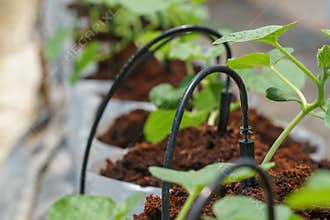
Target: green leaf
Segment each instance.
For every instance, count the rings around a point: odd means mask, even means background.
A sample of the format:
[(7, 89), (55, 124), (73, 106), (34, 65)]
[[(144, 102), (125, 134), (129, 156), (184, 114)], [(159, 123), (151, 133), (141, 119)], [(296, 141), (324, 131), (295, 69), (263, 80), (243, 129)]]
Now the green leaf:
[(295, 101), (299, 103), (301, 102), (300, 100), (290, 94), (283, 91), (279, 89), (274, 87), (271, 87), (266, 90), (266, 97), (271, 100), (273, 101), (282, 102), (291, 101)]
[[(202, 189), (213, 181), (216, 176), (220, 173), (224, 171), (233, 165), (232, 163), (216, 163), (214, 164), (208, 165), (201, 169), (196, 171), (195, 170), (185, 171), (178, 171), (160, 167), (150, 167), (149, 170), (152, 175), (162, 180), (177, 184), (181, 186), (187, 190), (190, 194)], [(251, 177), (255, 175), (255, 172), (248, 168), (241, 168), (228, 176), (223, 182), (224, 184), (243, 180)], [(262, 169), (267, 170), (274, 166), (273, 162), (261, 166)]]
[(231, 33), (222, 37), (214, 42), (214, 44), (222, 44), (228, 42), (241, 42), (254, 41), (256, 40), (271, 44), (274, 44), (279, 36), (286, 31), (296, 24), (296, 22), (294, 22), (284, 26), (277, 25), (273, 25), (262, 27), (257, 29), (251, 30), (242, 31), (234, 33)]
[(193, 41), (184, 41), (180, 40), (182, 41), (175, 41), (171, 43), (170, 50), (168, 55), (170, 59), (177, 59), (185, 61), (192, 61), (198, 59), (203, 58), (203, 47), (197, 44)]
[(330, 74), (330, 47), (329, 45), (325, 45), (323, 46), (318, 51), (317, 57), (318, 61), (318, 66), (327, 73)]
[(244, 69), (253, 67), (258, 66), (269, 66), (270, 64), (270, 59), (269, 55), (262, 53), (252, 53), (254, 54), (250, 54), (242, 56), (243, 57), (229, 59), (227, 64), (230, 68), (235, 69)]
[(48, 220), (72, 220), (76, 219), (83, 220), (92, 220), (90, 219), (106, 220), (110, 219), (114, 213), (116, 204), (112, 199), (99, 196), (86, 195), (82, 196), (67, 196), (60, 199), (52, 205), (48, 213)]
[[(174, 118), (176, 110), (168, 110), (158, 109), (150, 114), (145, 124), (144, 129), (144, 134), (147, 141), (154, 143), (158, 142), (165, 138), (170, 132), (171, 128)], [(180, 129), (192, 126), (197, 126), (206, 121), (208, 113), (200, 111), (198, 112), (188, 112), (186, 111), (183, 116), (182, 123), (181, 121)]]
[(330, 29), (324, 29), (320, 31), (325, 34), (329, 39), (330, 37)]
[[(293, 92), (291, 88), (277, 77), (270, 68), (266, 67), (259, 73), (253, 68), (239, 70), (238, 72), (242, 78), (248, 89), (252, 91), (264, 94), (267, 89), (271, 87), (274, 87), (279, 89), (286, 93), (291, 93)], [(306, 77), (304, 73), (299, 69), (291, 62), (287, 60), (281, 60), (275, 64), (274, 67), (281, 72), (283, 76), (296, 86), (299, 89), (303, 88), (305, 84)]]
[(285, 198), (284, 202), (291, 207), (295, 209), (305, 209), (326, 208), (330, 208), (330, 171), (326, 170), (318, 170), (312, 174), (301, 188), (291, 193)]
[(127, 198), (125, 202), (123, 204), (117, 205), (117, 211), (114, 217), (114, 220), (119, 220), (124, 219), (124, 218), (132, 209), (136, 207), (142, 198), (143, 194), (141, 193), (135, 193)]
[(162, 83), (164, 84), (160, 84), (155, 87), (150, 91), (149, 96), (150, 101), (154, 104), (159, 108), (166, 109), (176, 109), (185, 90), (185, 88), (175, 88), (171, 86), (173, 85)]
[[(267, 220), (267, 206), (265, 203), (246, 196), (227, 196), (214, 204), (213, 209), (217, 219), (236, 220)], [(296, 215), (287, 207), (283, 205), (275, 205), (275, 219), (286, 220), (302, 220), (302, 218)]]
[(219, 108), (221, 92), (225, 87), (223, 83), (218, 80), (217, 82), (210, 82), (203, 86), (202, 90), (193, 97), (192, 103), (194, 107), (194, 109), (209, 112)]
[(327, 109), (325, 117), (325, 122), (326, 126), (330, 128), (330, 99), (328, 99), (327, 104)]
[(77, 82), (80, 78), (84, 69), (89, 65), (94, 62), (96, 61), (96, 59), (100, 45), (98, 42), (90, 42), (83, 48), (81, 53), (79, 57), (75, 60), (75, 70), (70, 76), (70, 83), (73, 84)]
[[(268, 54), (270, 58), (270, 62), (271, 64), (275, 64), (283, 58), (286, 56), (281, 52), (281, 51), (277, 49), (274, 49), (270, 51), (266, 54)], [(284, 48), (287, 52), (291, 54), (294, 51), (293, 48)]]
[(48, 61), (53, 61), (57, 58), (58, 58), (60, 54), (64, 48), (64, 44), (70, 37), (72, 33), (72, 31), (67, 29), (61, 28), (57, 30), (56, 30), (54, 34), (48, 39), (45, 51), (45, 54)]

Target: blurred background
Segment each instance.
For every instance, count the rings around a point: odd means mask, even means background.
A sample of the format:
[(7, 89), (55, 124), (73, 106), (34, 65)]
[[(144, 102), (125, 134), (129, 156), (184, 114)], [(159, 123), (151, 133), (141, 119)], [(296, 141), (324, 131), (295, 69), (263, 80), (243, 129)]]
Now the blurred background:
[[(0, 0), (0, 156), (0, 186), (3, 191), (0, 201), (0, 219), (6, 220), (23, 219), (44, 219), (47, 208), (52, 201), (61, 195), (76, 192), (76, 178), (75, 171), (79, 168), (76, 155), (68, 136), (74, 136), (78, 126), (69, 127), (76, 120), (83, 120), (85, 114), (92, 114), (98, 102), (93, 102), (81, 107), (77, 97), (83, 98), (83, 91), (78, 90), (69, 83), (70, 79), (69, 74), (72, 70), (72, 61), (77, 54), (69, 40), (64, 43), (66, 49), (62, 49), (62, 57), (58, 57), (50, 62), (48, 58), (59, 49), (55, 45), (59, 41), (50, 41), (55, 32), (62, 27), (69, 28), (78, 16), (68, 6), (71, 1), (63, 0), (18, 0), (14, 1)], [(208, 26), (236, 31), (255, 28), (271, 24), (285, 24), (298, 20), (298, 25), (287, 33), (281, 40), (283, 45), (295, 48), (295, 55), (313, 71), (317, 72), (316, 52), (319, 47), (329, 41), (318, 30), (330, 27), (330, 1), (326, 0), (309, 1), (305, 0), (277, 1), (273, 0), (208, 0), (207, 5), (210, 15), (208, 21)], [(265, 115), (277, 121), (288, 121), (295, 115), (299, 108), (294, 104), (281, 104), (273, 105), (262, 96), (258, 96), (258, 109)], [(318, 134), (328, 143), (330, 142), (329, 129), (325, 128), (321, 120), (308, 118), (301, 125)], [(270, 49), (262, 44), (240, 44), (233, 46), (234, 57), (249, 52)], [(304, 90), (311, 101), (315, 95), (315, 87), (308, 83)], [(81, 153), (84, 146), (75, 146)], [(330, 148), (326, 154), (330, 159)]]

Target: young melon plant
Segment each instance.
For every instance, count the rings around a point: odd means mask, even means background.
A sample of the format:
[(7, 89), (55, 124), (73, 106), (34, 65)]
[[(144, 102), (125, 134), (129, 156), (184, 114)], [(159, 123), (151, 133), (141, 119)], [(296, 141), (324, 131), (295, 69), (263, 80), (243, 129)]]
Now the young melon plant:
[[(205, 24), (208, 17), (208, 11), (204, 0), (141, 0), (137, 5), (135, 0), (81, 0), (76, 2), (89, 8), (88, 24), (87, 27), (80, 28), (76, 27), (76, 31), (72, 31), (72, 27), (66, 31), (61, 27), (49, 40), (47, 52), (47, 57), (52, 60), (58, 57), (64, 42), (70, 36), (79, 42), (74, 47), (74, 53), (72, 58), (74, 63), (74, 71), (70, 77), (70, 82), (74, 83), (81, 78), (87, 67), (93, 64), (109, 59), (113, 56), (121, 51), (129, 45), (133, 44), (139, 47), (145, 44), (165, 30), (177, 26), (189, 24), (200, 25)], [(195, 50), (195, 54), (202, 54), (203, 47), (199, 45), (192, 39), (197, 37), (190, 36), (189, 38), (184, 38), (180, 40), (175, 40), (162, 48), (156, 53), (156, 57), (162, 60), (171, 59), (175, 58), (186, 62), (185, 54), (180, 51)], [(99, 33), (109, 35), (109, 41), (106, 45), (92, 38)], [(84, 43), (80, 46), (80, 41)]]
[[(315, 74), (308, 69), (305, 65), (292, 55), (293, 49), (289, 48), (285, 48), (279, 43), (278, 38), (286, 31), (295, 25), (295, 22), (284, 26), (274, 25), (259, 28), (254, 30), (250, 30), (233, 33), (224, 36), (216, 41), (215, 44), (222, 44), (226, 42), (236, 43), (240, 42), (255, 41), (264, 42), (276, 48), (268, 53), (255, 53), (232, 59), (228, 61), (228, 66), (238, 71), (241, 75), (248, 88), (254, 91), (265, 93), (267, 98), (273, 101), (280, 102), (286, 102), (293, 101), (300, 105), (301, 110), (297, 115), (284, 130), (271, 147), (264, 160), (265, 163), (270, 161), (282, 143), (289, 134), (305, 116), (309, 115), (323, 119), (326, 125), (330, 128), (330, 97), (326, 97), (326, 82), (330, 75), (330, 45), (323, 45), (318, 51), (317, 55), (318, 63), (321, 73)], [(312, 102), (308, 102), (305, 96), (301, 90), (303, 88), (306, 76), (312, 81), (317, 89), (317, 98)], [(321, 30), (325, 35), (329, 37), (329, 30)], [(259, 73), (255, 67), (261, 67), (262, 71)]]

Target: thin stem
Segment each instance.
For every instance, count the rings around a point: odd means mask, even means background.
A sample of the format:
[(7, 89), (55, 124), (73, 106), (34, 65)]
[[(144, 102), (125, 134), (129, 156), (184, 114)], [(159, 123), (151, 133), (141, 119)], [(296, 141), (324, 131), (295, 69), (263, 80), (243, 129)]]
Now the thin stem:
[(318, 80), (314, 74), (309, 70), (298, 60), (284, 49), (278, 42), (275, 42), (274, 44), (274, 48), (275, 47), (278, 49), (289, 59), (300, 69), (315, 83), (317, 84), (318, 82)]
[(306, 99), (302, 92), (292, 83), (283, 76), (274, 66), (275, 65), (271, 65), (270, 68), (276, 75), (279, 78), (291, 88), (298, 96), (301, 100), (302, 102), (302, 106), (305, 107), (307, 103)]
[(295, 127), (309, 112), (303, 111), (301, 111), (290, 123), (277, 139), (273, 144), (265, 157), (263, 161), (263, 165), (264, 164), (270, 161), (282, 143), (287, 137), (290, 133)]
[(190, 208), (202, 189), (198, 190), (194, 190), (196, 191), (191, 194), (190, 194), (185, 203), (176, 219), (177, 220), (184, 220), (186, 217), (190, 209)]
[(219, 114), (219, 112), (217, 111), (212, 111), (210, 114), (209, 118), (208, 119), (208, 125), (214, 126), (216, 124), (216, 120)]

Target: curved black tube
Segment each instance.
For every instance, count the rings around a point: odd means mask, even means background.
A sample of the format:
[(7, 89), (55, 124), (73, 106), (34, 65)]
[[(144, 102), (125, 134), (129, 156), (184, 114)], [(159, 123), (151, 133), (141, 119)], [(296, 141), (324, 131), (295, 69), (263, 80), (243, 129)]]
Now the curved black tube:
[(195, 220), (199, 219), (203, 208), (205, 204), (209, 201), (210, 197), (216, 190), (220, 183), (230, 174), (234, 171), (240, 168), (244, 167), (248, 167), (256, 171), (257, 174), (259, 175), (262, 182), (262, 186), (264, 187), (267, 197), (268, 220), (275, 220), (274, 213), (274, 203), (272, 190), (271, 185), (266, 173), (260, 168), (257, 165), (253, 160), (243, 159), (239, 159), (237, 163), (228, 169), (217, 176), (214, 181), (208, 186), (203, 189), (199, 196), (195, 201), (187, 215), (186, 220)]
[[(199, 72), (194, 78), (186, 90), (181, 100), (176, 112), (169, 137), (165, 154), (164, 165), (165, 168), (171, 168), (173, 159), (174, 149), (176, 143), (176, 139), (180, 126), (186, 105), (194, 90), (197, 86), (204, 78), (213, 73), (224, 73), (231, 78), (232, 78), (237, 85), (239, 89), (240, 95), (241, 106), (243, 118), (243, 127), (241, 128), (241, 132), (244, 136), (244, 140), (242, 142), (247, 144), (251, 142), (249, 139), (250, 132), (250, 128), (248, 124), (248, 101), (246, 88), (240, 76), (236, 72), (229, 68), (225, 66), (214, 66), (205, 69)], [(169, 192), (170, 184), (166, 182), (163, 182), (162, 191), (162, 220), (166, 220), (169, 219)]]
[[(179, 36), (182, 34), (188, 34), (194, 32), (203, 34), (210, 37), (213, 36), (213, 38), (219, 38), (223, 36), (216, 31), (210, 28), (202, 26), (186, 25), (171, 29), (165, 32), (152, 40), (147, 44), (132, 55), (126, 64), (120, 70), (107, 94), (102, 101), (97, 110), (93, 124), (89, 134), (84, 154), (81, 171), (80, 178), (79, 194), (85, 194), (85, 184), (87, 167), (92, 144), (94, 138), (100, 121), (105, 110), (114, 93), (117, 89), (129, 75), (136, 62), (150, 52), (149, 50), (155, 45), (163, 40), (165, 40), (168, 38)], [(228, 59), (232, 57), (231, 51), (229, 46), (226, 42), (224, 45)], [(229, 87), (229, 80), (227, 80), (227, 84)]]

